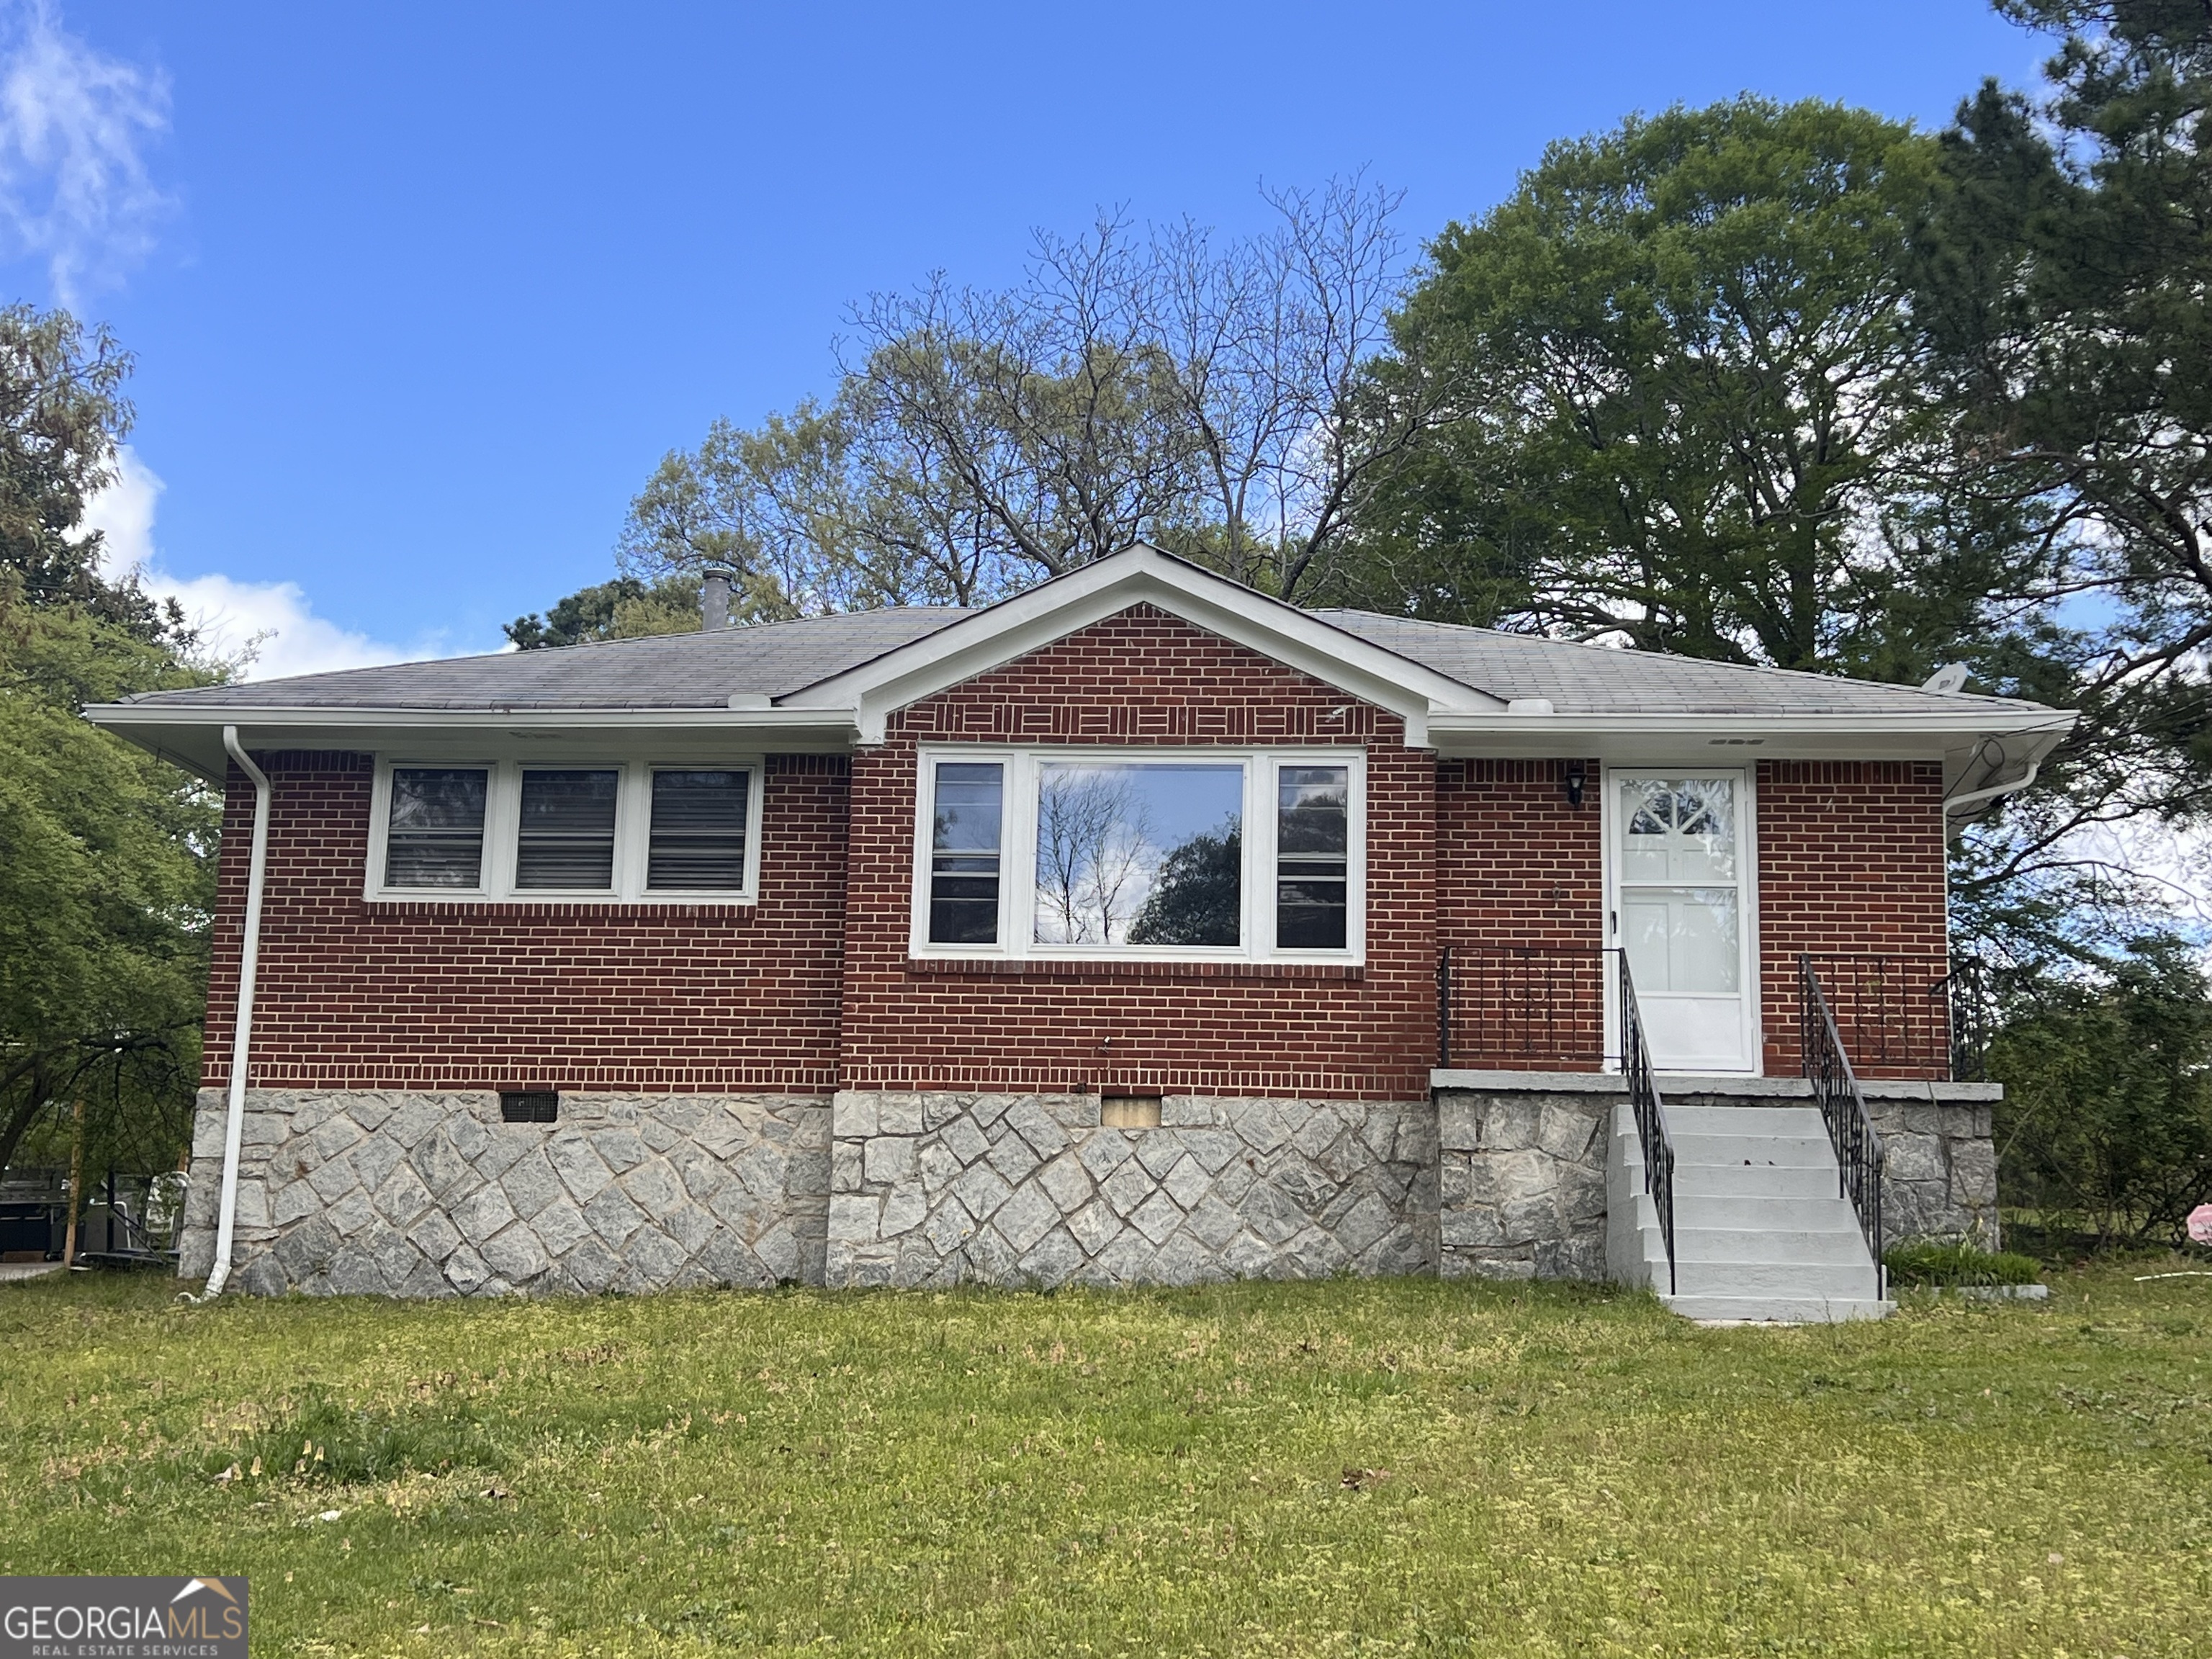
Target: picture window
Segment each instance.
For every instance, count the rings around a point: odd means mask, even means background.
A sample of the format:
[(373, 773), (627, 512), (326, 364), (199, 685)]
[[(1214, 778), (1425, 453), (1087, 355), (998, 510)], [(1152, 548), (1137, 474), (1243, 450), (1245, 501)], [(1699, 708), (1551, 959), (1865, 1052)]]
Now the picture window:
[(926, 751), (921, 757), (914, 949), (924, 954), (1215, 959), (1353, 958), (1363, 946), (1364, 755), (1342, 751), (975, 750)]

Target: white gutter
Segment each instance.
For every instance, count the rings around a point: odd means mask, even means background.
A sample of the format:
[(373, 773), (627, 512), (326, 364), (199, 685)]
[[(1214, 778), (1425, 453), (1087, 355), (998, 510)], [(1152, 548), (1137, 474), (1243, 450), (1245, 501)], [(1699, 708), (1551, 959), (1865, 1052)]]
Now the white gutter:
[(1945, 799), (1944, 813), (1948, 816), (2004, 795), (2026, 789), (2034, 782), (2039, 771), (2042, 756), (2031, 757), (2024, 773), (2015, 779), (1996, 783)]
[(225, 726), (222, 742), (228, 755), (247, 775), (255, 787), (255, 810), (241, 945), (234, 1029), (229, 1061), (230, 1071), (217, 1232), (213, 1267), (200, 1299), (210, 1299), (222, 1292), (231, 1272), (236, 1217), (237, 1190), (258, 962), (258, 938), (264, 884), (271, 792), (268, 778), (240, 745), (237, 726)]

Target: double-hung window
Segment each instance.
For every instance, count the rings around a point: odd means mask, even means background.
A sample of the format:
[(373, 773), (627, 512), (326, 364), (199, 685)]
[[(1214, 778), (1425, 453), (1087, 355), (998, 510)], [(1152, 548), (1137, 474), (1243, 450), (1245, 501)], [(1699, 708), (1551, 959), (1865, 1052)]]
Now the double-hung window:
[(750, 902), (757, 889), (761, 814), (758, 763), (548, 764), (508, 761), (469, 764), (386, 763), (377, 775), (367, 896), (381, 899), (517, 900), (550, 897), (637, 902)]
[(921, 753), (912, 949), (919, 955), (1048, 957), (1358, 960), (1364, 949), (1364, 757), (1359, 751), (1088, 750), (975, 747)]

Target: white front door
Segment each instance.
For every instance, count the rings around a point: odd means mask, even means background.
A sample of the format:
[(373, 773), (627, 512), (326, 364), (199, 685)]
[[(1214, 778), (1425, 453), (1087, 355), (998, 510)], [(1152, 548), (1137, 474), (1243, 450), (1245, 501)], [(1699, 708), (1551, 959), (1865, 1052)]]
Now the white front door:
[(1686, 771), (1665, 774), (1613, 772), (1609, 775), (1612, 890), (1609, 905), (1614, 943), (1624, 947), (1654, 1060), (1663, 1070), (1747, 1073), (1756, 1069), (1756, 977), (1753, 960), (1747, 775), (1741, 771)]

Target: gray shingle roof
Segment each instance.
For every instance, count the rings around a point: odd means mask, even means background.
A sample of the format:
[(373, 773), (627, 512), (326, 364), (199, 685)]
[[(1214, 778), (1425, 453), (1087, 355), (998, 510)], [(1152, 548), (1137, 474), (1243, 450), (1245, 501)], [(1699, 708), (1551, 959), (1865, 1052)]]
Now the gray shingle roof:
[(135, 696), (133, 704), (179, 704), (245, 709), (258, 708), (549, 710), (726, 708), (732, 694), (780, 695), (852, 668), (939, 629), (969, 613), (957, 608), (906, 607), (694, 633), (358, 669)]
[[(723, 709), (733, 693), (779, 696), (854, 668), (939, 630), (972, 612), (955, 608), (906, 607), (681, 635), (392, 665), (138, 696), (131, 703), (230, 709), (291, 708), (440, 710)], [(2031, 706), (2005, 700), (1619, 649), (1352, 611), (1319, 610), (1317, 617), (1382, 648), (1500, 698), (1547, 698), (1559, 714), (1658, 714), (1875, 715), (1934, 713), (1973, 704), (2017, 710)]]
[(1346, 610), (1317, 610), (1316, 616), (1370, 642), (1503, 698), (1548, 698), (1559, 714), (1927, 714), (1975, 704), (2015, 710), (2029, 706), (2011, 699), (1954, 693), (1600, 646)]

